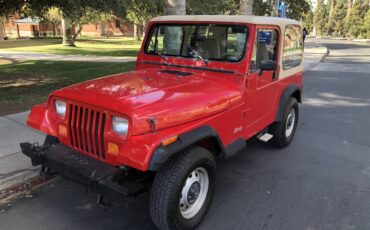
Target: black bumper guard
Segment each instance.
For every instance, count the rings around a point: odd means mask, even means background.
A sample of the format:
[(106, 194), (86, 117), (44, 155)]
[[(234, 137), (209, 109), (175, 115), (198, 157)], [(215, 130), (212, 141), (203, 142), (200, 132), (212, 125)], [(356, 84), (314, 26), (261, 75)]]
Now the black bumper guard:
[(52, 172), (55, 172), (65, 178), (76, 182), (87, 187), (87, 191), (94, 190), (99, 194), (97, 202), (99, 206), (106, 208), (110, 205), (109, 201), (125, 200), (126, 201), (131, 200), (144, 192), (148, 191), (150, 184), (150, 175), (138, 172), (130, 172), (126, 169), (118, 168), (84, 155), (76, 151), (61, 144), (57, 144), (49, 146), (38, 146), (37, 144), (25, 143), (21, 143), (20, 145), (23, 153), (31, 159), (33, 166), (42, 165), (44, 169), (46, 168)]

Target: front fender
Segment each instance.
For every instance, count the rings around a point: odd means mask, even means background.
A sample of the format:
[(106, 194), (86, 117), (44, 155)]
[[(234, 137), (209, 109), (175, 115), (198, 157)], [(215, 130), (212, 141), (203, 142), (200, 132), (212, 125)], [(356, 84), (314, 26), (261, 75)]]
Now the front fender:
[(27, 125), (46, 134), (53, 136), (57, 136), (56, 128), (52, 116), (49, 111), (46, 104), (41, 104), (39, 105), (35, 105), (32, 109), (28, 117), (27, 121)]
[(212, 138), (217, 143), (217, 147), (222, 151), (220, 152), (225, 152), (225, 149), (216, 131), (212, 128), (208, 126), (202, 126), (181, 135), (178, 138), (175, 142), (167, 146), (160, 145), (155, 149), (150, 161), (149, 170), (156, 171), (160, 169), (162, 165), (163, 165), (173, 156), (178, 153), (203, 139), (208, 138)]

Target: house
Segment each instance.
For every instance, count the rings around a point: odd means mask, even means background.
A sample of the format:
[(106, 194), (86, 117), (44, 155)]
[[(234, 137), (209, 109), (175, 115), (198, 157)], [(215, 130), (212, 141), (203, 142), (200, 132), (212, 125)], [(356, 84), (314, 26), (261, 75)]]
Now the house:
[[(61, 22), (55, 23), (42, 21), (41, 19), (35, 18), (26, 18), (18, 19), (14, 18), (6, 21), (4, 28), (5, 32), (5, 36), (11, 38), (27, 38), (34, 37), (32, 38), (43, 37), (56, 36), (60, 37), (62, 33), (61, 28)], [(80, 34), (83, 36), (101, 37), (102, 36), (134, 36), (134, 27), (133, 23), (123, 21), (118, 19), (113, 18), (103, 22), (95, 24), (89, 24), (83, 25)], [(73, 28), (77, 33), (78, 28)]]

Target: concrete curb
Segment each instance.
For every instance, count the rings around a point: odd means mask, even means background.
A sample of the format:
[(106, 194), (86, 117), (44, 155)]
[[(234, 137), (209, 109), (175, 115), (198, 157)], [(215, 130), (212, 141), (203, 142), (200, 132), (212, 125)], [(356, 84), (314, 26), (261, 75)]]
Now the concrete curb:
[(18, 172), (14, 172), (9, 175), (5, 175), (5, 179), (0, 179), (0, 196), (5, 193), (9, 188), (10, 190), (13, 188), (23, 184), (27, 183), (27, 181), (31, 181), (35, 178), (39, 176), (40, 167), (37, 167), (33, 169), (26, 169), (22, 171)]
[(20, 151), (19, 142), (37, 142), (42, 143), (45, 138), (45, 134), (39, 132), (26, 126), (26, 121), (29, 112), (21, 113), (0, 117), (0, 199), (6, 191), (10, 189), (26, 183), (31, 180), (38, 177), (40, 167), (33, 167), (29, 158), (24, 155)]
[(307, 71), (317, 66), (319, 63), (324, 61), (325, 59), (330, 53), (329, 49), (325, 46), (319, 43), (307, 43), (313, 47), (305, 47), (304, 56), (304, 62), (305, 66), (304, 67), (304, 71)]
[(323, 62), (328, 55), (329, 57), (330, 51), (326, 46), (326, 51), (320, 60), (320, 62)]
[(364, 43), (370, 43), (370, 39), (363, 39), (351, 38), (337, 37), (333, 37), (327, 36), (329, 37), (324, 36), (320, 37), (321, 36), (314, 36), (310, 35), (312, 36), (307, 36), (307, 38), (315, 38), (322, 39), (320, 38), (332, 40), (337, 40), (350, 41)]

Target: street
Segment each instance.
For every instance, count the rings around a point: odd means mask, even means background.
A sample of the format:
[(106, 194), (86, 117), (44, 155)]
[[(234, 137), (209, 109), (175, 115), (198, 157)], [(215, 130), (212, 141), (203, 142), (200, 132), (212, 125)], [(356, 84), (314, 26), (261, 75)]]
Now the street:
[[(370, 229), (370, 76), (370, 44), (336, 40), (317, 40), (312, 41), (324, 44), (329, 48), (330, 54), (325, 60), (306, 72), (304, 76), (304, 96), (303, 103), (300, 107), (300, 120), (294, 141), (288, 148), (278, 149), (256, 141), (249, 141), (246, 148), (233, 158), (225, 161), (218, 161), (218, 172), (216, 193), (210, 211), (198, 229), (273, 229), (290, 230), (303, 229), (307, 230), (326, 229), (362, 230)], [(103, 229), (155, 229), (151, 222), (148, 207), (149, 196), (146, 195), (128, 204), (119, 204), (107, 212), (95, 206), (96, 194), (86, 195), (84, 188), (63, 179), (58, 178), (37, 189), (30, 195), (22, 197), (0, 207), (0, 230), (26, 229), (30, 230)]]

